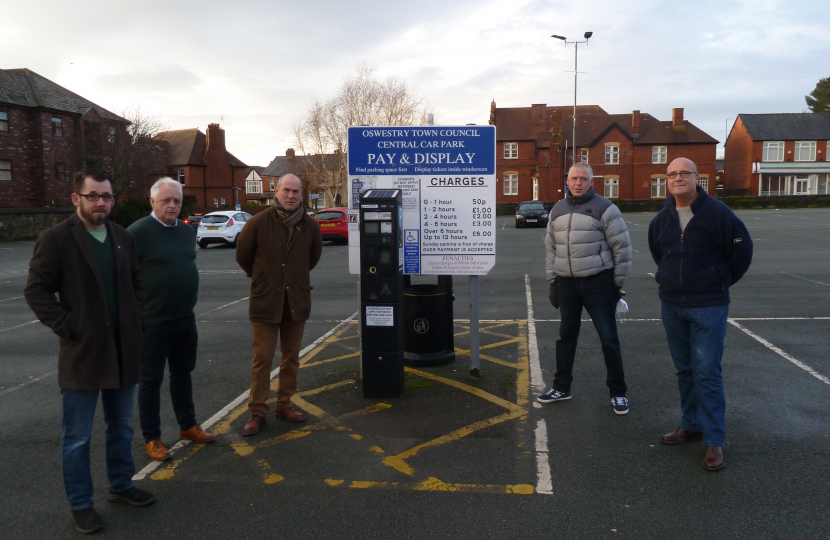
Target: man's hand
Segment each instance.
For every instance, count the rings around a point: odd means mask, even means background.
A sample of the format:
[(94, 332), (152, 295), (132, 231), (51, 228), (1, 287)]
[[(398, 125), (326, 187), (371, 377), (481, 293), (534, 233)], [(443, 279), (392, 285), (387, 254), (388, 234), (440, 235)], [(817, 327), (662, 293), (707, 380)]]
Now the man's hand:
[(555, 281), (549, 285), (549, 299), (551, 304), (554, 308), (559, 309), (560, 305), (559, 306), (558, 291), (558, 283)]

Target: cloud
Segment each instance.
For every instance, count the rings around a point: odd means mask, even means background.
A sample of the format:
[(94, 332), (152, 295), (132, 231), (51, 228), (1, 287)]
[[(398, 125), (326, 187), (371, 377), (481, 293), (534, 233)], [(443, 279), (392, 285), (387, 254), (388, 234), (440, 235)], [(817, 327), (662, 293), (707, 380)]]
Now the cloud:
[(177, 64), (159, 64), (145, 69), (100, 75), (94, 78), (93, 83), (106, 91), (122, 92), (126, 91), (150, 94), (178, 93), (187, 91), (203, 83), (203, 79), (189, 70)]

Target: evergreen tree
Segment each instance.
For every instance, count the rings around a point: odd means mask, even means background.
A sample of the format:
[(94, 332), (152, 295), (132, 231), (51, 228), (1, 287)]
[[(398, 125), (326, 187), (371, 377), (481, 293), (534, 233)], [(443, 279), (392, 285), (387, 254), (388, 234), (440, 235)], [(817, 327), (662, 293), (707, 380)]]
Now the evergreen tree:
[(806, 102), (812, 113), (830, 113), (830, 78), (822, 78), (817, 84), (814, 90), (809, 95), (805, 96)]

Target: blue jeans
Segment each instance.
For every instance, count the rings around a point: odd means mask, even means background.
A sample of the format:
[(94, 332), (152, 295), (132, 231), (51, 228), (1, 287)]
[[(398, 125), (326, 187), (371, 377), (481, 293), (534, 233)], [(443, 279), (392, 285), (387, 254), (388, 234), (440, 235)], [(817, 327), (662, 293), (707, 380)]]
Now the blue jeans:
[(725, 441), (725, 397), (721, 365), (729, 304), (695, 308), (683, 308), (662, 301), (662, 318), (671, 354), (677, 370), (678, 386), (680, 391), (682, 416), (680, 427), (690, 431), (702, 431), (704, 444), (708, 446), (723, 446)]
[(583, 307), (589, 314), (600, 338), (607, 374), (606, 384), (609, 388), (611, 397), (625, 397), (627, 390), (624, 375), (620, 345), (616, 326), (615, 313), (617, 298), (612, 269), (586, 278), (557, 278), (561, 318), (559, 331), (560, 338), (556, 343), (556, 360), (557, 370), (554, 377), (553, 388), (561, 392), (570, 392), (573, 379), (572, 375)]
[(169, 367), (170, 381), (169, 388), (174, 411), (181, 431), (185, 431), (196, 425), (194, 404), (193, 402), (191, 373), (195, 367), (197, 355), (198, 333), (194, 315), (180, 319), (159, 323), (150, 323), (145, 325), (142, 343), (142, 357), (141, 378), (138, 394), (138, 401), (141, 430), (146, 443), (161, 438), (160, 409), (160, 389), (164, 376), (165, 365)]
[(114, 492), (124, 491), (133, 487), (132, 478), (135, 472), (131, 448), (133, 435), (132, 420), (135, 385), (123, 389), (107, 390), (73, 390), (61, 389), (63, 406), (62, 434), (62, 450), (64, 485), (70, 508), (76, 510), (93, 507), (93, 484), (90, 469), (90, 442), (93, 422), (100, 391), (106, 423), (106, 455), (107, 473), (110, 490)]

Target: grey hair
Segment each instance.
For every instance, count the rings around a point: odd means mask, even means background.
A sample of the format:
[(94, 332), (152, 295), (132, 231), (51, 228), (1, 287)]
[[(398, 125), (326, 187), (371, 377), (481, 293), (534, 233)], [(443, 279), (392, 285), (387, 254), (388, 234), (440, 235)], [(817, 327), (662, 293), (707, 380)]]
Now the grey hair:
[(588, 173), (589, 179), (593, 179), (593, 170), (591, 166), (587, 163), (583, 162), (577, 162), (569, 168), (568, 176), (570, 175), (570, 171), (575, 168), (580, 169), (585, 169)]
[(181, 183), (175, 180), (170, 177), (162, 177), (153, 184), (150, 190), (150, 197), (155, 198), (159, 191), (162, 186), (166, 185), (171, 186), (175, 186), (179, 192), (180, 195), (184, 195), (183, 194)]

